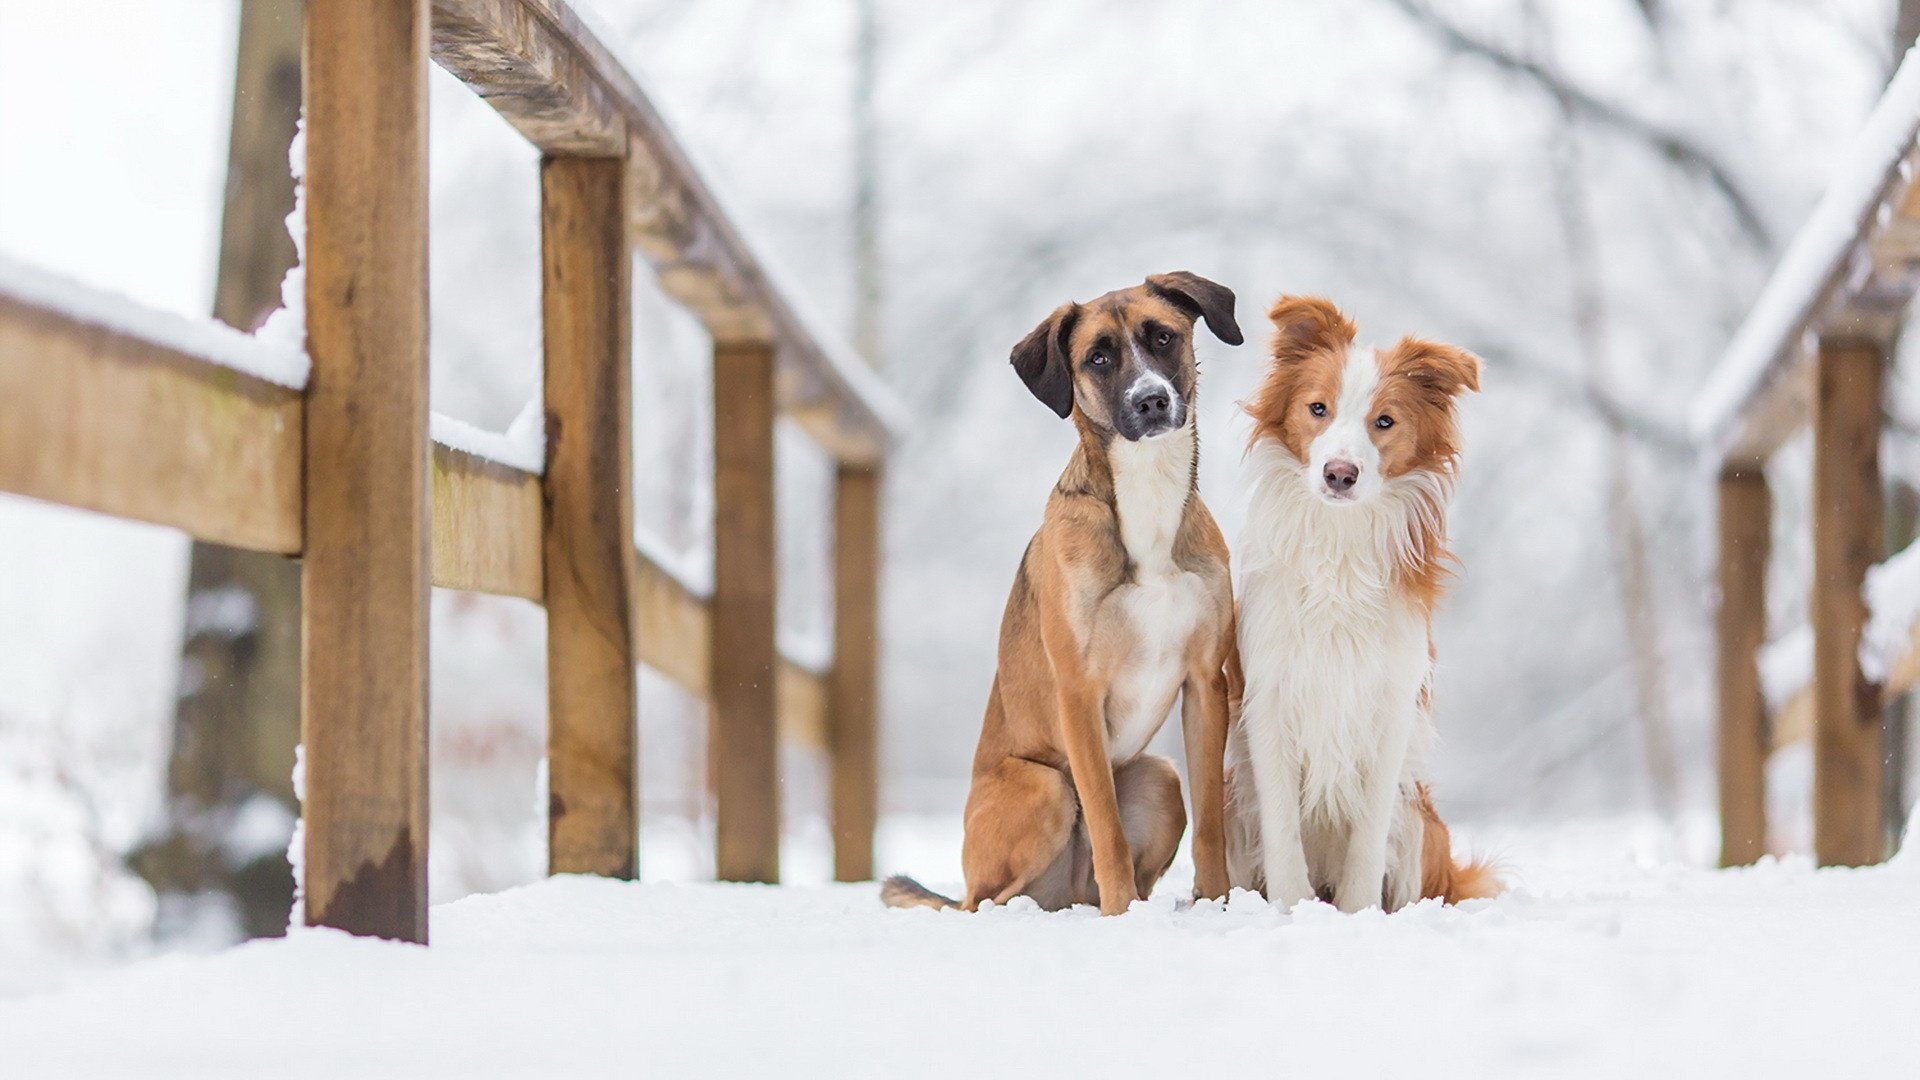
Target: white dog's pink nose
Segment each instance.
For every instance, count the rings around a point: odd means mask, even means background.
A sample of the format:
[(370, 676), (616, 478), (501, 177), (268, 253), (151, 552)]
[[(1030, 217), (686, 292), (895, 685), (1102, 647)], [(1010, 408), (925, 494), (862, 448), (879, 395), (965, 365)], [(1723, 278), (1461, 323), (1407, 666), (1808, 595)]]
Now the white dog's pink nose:
[(1329, 492), (1338, 495), (1343, 495), (1351, 491), (1359, 480), (1359, 469), (1357, 465), (1343, 460), (1334, 460), (1327, 463), (1323, 471), (1323, 482)]

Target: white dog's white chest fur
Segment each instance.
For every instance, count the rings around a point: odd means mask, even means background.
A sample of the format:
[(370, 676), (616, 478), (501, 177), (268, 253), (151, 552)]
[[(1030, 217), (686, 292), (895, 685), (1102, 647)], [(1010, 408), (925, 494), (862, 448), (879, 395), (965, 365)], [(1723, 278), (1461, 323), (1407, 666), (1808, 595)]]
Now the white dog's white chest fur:
[(1234, 802), (1246, 823), (1248, 843), (1237, 854), (1229, 837), (1230, 872), (1238, 885), (1262, 881), (1272, 898), (1290, 904), (1332, 887), (1347, 911), (1381, 902), (1381, 873), (1386, 873), (1389, 908), (1409, 900), (1419, 881), (1417, 826), (1403, 794), (1419, 772), (1432, 730), (1420, 697), (1431, 670), (1426, 613), (1404, 589), (1401, 578), (1414, 532), (1445, 503), (1444, 480), (1416, 473), (1389, 482), (1375, 498), (1359, 505), (1330, 505), (1312, 490), (1299, 463), (1281, 446), (1263, 443), (1249, 454), (1251, 495), (1237, 555), (1241, 565), (1237, 630), (1246, 683), (1241, 718), (1230, 739)]
[[(1410, 716), (1430, 670), (1426, 617), (1397, 586), (1407, 515), (1419, 501), (1396, 498), (1391, 489), (1370, 505), (1336, 507), (1317, 497), (1299, 478), (1299, 467), (1285, 451), (1262, 446), (1250, 456), (1253, 490), (1240, 544), (1241, 578), (1238, 632), (1246, 682), (1242, 725), (1252, 754), (1272, 754), (1299, 770), (1303, 811), (1324, 810), (1344, 817), (1353, 810), (1362, 775), (1379, 760), (1388, 739), (1410, 737), (1424, 743), (1424, 732), (1398, 730)], [(1408, 776), (1418, 766), (1418, 745), (1402, 765)]]
[(1191, 492), (1195, 439), (1191, 424), (1164, 436), (1134, 443), (1116, 439), (1109, 448), (1121, 540), (1134, 566), (1134, 580), (1115, 589), (1103, 606), (1105, 613), (1128, 622), (1136, 646), (1109, 681), (1105, 713), (1110, 761), (1117, 764), (1137, 758), (1164, 722), (1184, 680), (1189, 645), (1207, 601), (1205, 584), (1198, 575), (1182, 570), (1173, 560), (1173, 548)]

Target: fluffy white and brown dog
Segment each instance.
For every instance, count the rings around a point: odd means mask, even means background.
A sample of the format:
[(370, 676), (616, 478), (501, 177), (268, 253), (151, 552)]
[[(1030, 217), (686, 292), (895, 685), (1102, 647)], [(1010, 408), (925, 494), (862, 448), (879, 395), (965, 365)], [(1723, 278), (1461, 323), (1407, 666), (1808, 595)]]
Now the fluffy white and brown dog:
[(1461, 348), (1410, 337), (1385, 350), (1358, 345), (1355, 325), (1324, 298), (1281, 297), (1269, 314), (1276, 327), (1270, 372), (1246, 408), (1254, 424), (1247, 459), (1249, 505), (1234, 556), (1241, 569), (1238, 603), (1239, 710), (1229, 741), (1228, 859), (1231, 884), (1260, 890), (1283, 907), (1319, 896), (1350, 912), (1380, 905), (1392, 911), (1424, 896), (1451, 902), (1497, 894), (1501, 884), (1486, 862), (1454, 863), (1447, 831), (1419, 778), (1431, 737), (1432, 614), (1448, 573), (1446, 516), (1457, 473), (1461, 443), (1453, 405), (1458, 395), (1478, 389), (1479, 360)]

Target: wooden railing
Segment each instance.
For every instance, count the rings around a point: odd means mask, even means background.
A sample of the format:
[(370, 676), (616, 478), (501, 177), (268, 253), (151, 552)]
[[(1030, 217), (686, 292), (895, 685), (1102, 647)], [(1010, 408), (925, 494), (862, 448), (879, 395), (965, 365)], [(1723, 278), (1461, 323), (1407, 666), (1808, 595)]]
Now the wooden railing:
[[(10, 264), (0, 264), (0, 490), (179, 529), (201, 539), (302, 560), (305, 921), (385, 937), (426, 940), (426, 591), (435, 585), (541, 601), (548, 617), (550, 870), (628, 876), (636, 874), (636, 660), (712, 703), (719, 877), (770, 882), (779, 876), (778, 726), (829, 750), (836, 876), (870, 878), (875, 804), (876, 621), (881, 464), (900, 426), (900, 406), (868, 369), (807, 322), (749, 249), (634, 80), (561, 0), (308, 0), (305, 52), (307, 349), (311, 378), (298, 377), (302, 359), (222, 327), (143, 311)], [(537, 473), (431, 441), (427, 395), (426, 80), (429, 56), (471, 86), (541, 150), (545, 468)], [(667, 291), (699, 316), (714, 339), (715, 551), (710, 590), (636, 551), (631, 494), (630, 267), (635, 250), (647, 257)], [(833, 658), (825, 668), (778, 655), (775, 625), (774, 423), (787, 415), (836, 457)]]
[(1773, 507), (1764, 465), (1789, 438), (1811, 422), (1814, 452), (1811, 492), (1814, 550), (1810, 620), (1814, 662), (1806, 701), (1814, 747), (1814, 851), (1821, 864), (1859, 865), (1884, 859), (1891, 839), (1884, 796), (1882, 709), (1888, 687), (1872, 682), (1861, 668), (1861, 645), (1868, 612), (1862, 589), (1868, 572), (1883, 555), (1883, 498), (1879, 464), (1884, 388), (1891, 349), (1920, 280), (1920, 144), (1920, 62), (1910, 56), (1901, 66), (1821, 201), (1793, 242), (1695, 404), (1693, 434), (1719, 470), (1718, 612), (1719, 764), (1723, 865), (1751, 862), (1766, 850), (1765, 763), (1774, 743), (1756, 659), (1767, 637), (1766, 581)]

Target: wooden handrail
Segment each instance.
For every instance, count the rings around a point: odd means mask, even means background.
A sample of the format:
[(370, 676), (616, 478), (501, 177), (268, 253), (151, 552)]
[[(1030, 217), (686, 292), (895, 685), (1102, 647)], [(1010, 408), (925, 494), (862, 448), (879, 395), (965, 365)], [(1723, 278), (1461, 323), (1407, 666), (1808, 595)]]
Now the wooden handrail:
[[(300, 551), (302, 410), (299, 392), (151, 338), (35, 302), (0, 287), (0, 491), (167, 527), (227, 546), (298, 557)], [(543, 601), (540, 476), (437, 442), (431, 452), (434, 586)], [(635, 552), (640, 575), (632, 597), (642, 662), (697, 697), (708, 695), (708, 600), (703, 590), (642, 548)], [(816, 660), (784, 649), (777, 674), (782, 734), (812, 748), (825, 745), (826, 676)]]
[(633, 76), (565, 0), (433, 0), (433, 59), (461, 79), (543, 152), (554, 155), (628, 156), (630, 163), (630, 238), (653, 266), (664, 289), (698, 316), (717, 343), (766, 342), (777, 347), (779, 407), (843, 462), (877, 463), (902, 429), (904, 411), (894, 394), (847, 348), (806, 315), (737, 231), (730, 216)]
[[(1880, 703), (1889, 687), (1876, 684), (1860, 663), (1867, 608), (1862, 590), (1883, 538), (1879, 455), (1886, 371), (1894, 342), (1920, 281), (1920, 49), (1908, 52), (1862, 130), (1842, 156), (1834, 180), (1786, 251), (1745, 321), (1693, 404), (1692, 434), (1718, 471), (1719, 573), (1717, 652), (1719, 767), (1723, 865), (1750, 862), (1766, 849), (1764, 761), (1772, 748), (1796, 729), (1810, 731), (1814, 744), (1815, 856), (1823, 864), (1876, 862), (1884, 853)], [(1758, 653), (1766, 622), (1766, 554), (1772, 523), (1765, 463), (1791, 435), (1812, 426), (1811, 520), (1815, 551), (1810, 611), (1812, 670), (1809, 684), (1767, 722)]]
[(1882, 339), (1891, 333), (1920, 284), (1920, 193), (1914, 180), (1920, 163), (1920, 58), (1910, 53), (1843, 159), (1845, 167), (1788, 247), (1750, 313), (1695, 399), (1690, 427), (1697, 442), (1725, 463), (1741, 467), (1761, 463), (1807, 422), (1812, 408), (1813, 335)]
[[(0, 490), (178, 528), (206, 541), (302, 559), (303, 739), (307, 746), (305, 917), (355, 932), (425, 941), (427, 590), (436, 585), (522, 597), (545, 605), (548, 625), (550, 869), (631, 877), (637, 873), (636, 663), (651, 665), (712, 704), (720, 877), (778, 880), (780, 735), (828, 750), (838, 875), (871, 872), (880, 463), (900, 429), (900, 406), (872, 372), (807, 319), (751, 250), (633, 79), (562, 0), (310, 0), (306, 6), (307, 352), (278, 348), (221, 326), (159, 314), (0, 260)], [(425, 92), (430, 55), (485, 96), (541, 149), (545, 458), (508, 439), (499, 448), (430, 414), (427, 398)], [(666, 289), (704, 320), (715, 347), (715, 547), (712, 585), (699, 589), (632, 547), (629, 269), (636, 248), (648, 257)], [(791, 417), (836, 457), (836, 661), (805, 660), (776, 636), (775, 417)]]

